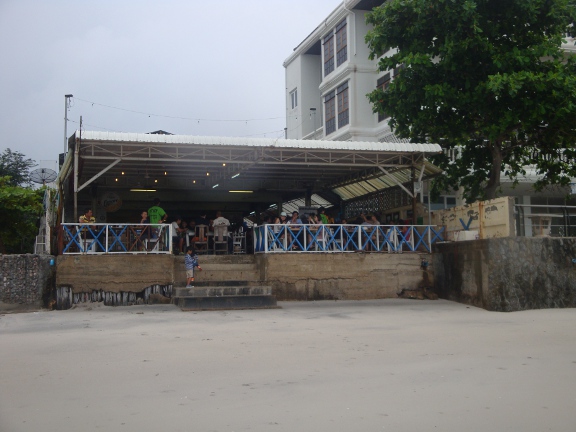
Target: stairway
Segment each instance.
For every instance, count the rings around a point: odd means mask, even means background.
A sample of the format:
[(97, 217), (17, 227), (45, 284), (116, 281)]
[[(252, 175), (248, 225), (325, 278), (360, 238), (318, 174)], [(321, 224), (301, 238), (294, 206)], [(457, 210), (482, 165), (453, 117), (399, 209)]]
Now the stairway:
[(175, 284), (171, 302), (179, 306), (183, 311), (206, 310), (239, 309), (277, 308), (276, 298), (272, 294), (271, 286), (263, 286), (260, 280), (260, 274), (253, 255), (206, 255), (199, 257), (199, 262), (204, 271), (196, 272), (194, 288), (185, 288), (185, 271), (182, 257), (182, 265), (177, 267), (176, 281), (183, 281)]

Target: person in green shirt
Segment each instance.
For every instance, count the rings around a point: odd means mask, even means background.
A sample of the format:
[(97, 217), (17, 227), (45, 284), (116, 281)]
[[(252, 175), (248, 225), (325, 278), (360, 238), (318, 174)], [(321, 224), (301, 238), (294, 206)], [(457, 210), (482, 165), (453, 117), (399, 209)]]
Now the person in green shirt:
[(325, 210), (324, 208), (320, 208), (319, 211), (320, 214), (319, 217), (323, 225), (324, 224), (328, 224), (329, 222), (328, 218), (325, 212)]
[(154, 225), (165, 222), (168, 216), (164, 210), (159, 206), (160, 202), (160, 198), (155, 198), (153, 202), (154, 205), (150, 208), (149, 207), (148, 213), (149, 223)]

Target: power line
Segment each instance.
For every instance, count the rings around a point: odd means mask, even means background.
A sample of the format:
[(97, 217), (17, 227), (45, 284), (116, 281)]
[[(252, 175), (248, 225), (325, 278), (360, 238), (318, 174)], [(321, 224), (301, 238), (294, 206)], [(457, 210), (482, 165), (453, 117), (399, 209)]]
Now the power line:
[[(261, 136), (271, 134), (277, 134), (284, 133), (284, 129), (280, 129), (282, 130), (277, 130), (259, 133), (250, 134), (246, 135), (240, 135), (240, 137), (248, 137)], [(83, 122), (83, 126), (87, 126), (111, 132), (116, 132), (121, 133), (122, 131), (107, 128)], [(80, 122), (69, 119), (68, 118), (68, 122), (79, 124), (79, 123)]]
[(282, 119), (286, 117), (274, 117), (254, 119), (216, 119), (198, 118), (194, 118), (178, 116), (173, 116), (158, 114), (150, 113), (123, 108), (87, 100), (80, 98), (76, 97), (74, 98), (78, 100), (87, 103), (91, 104), (93, 106), (95, 105), (111, 109), (134, 113), (148, 116), (149, 117), (155, 117), (175, 119), (184, 120), (212, 122), (245, 122), (254, 121), (275, 120)]

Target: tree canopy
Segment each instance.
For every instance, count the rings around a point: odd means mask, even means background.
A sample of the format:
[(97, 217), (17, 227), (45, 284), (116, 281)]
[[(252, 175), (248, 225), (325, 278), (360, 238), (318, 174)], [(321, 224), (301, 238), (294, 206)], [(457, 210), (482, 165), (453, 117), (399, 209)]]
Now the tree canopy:
[(390, 114), (390, 126), (397, 136), (416, 142), (434, 142), (446, 149), (459, 148), (460, 158), (451, 158), (445, 153), (432, 160), (447, 172), (435, 182), (435, 191), (463, 187), (467, 200), (494, 198), (499, 190), (501, 171), (513, 181), (531, 164), (540, 176), (534, 187), (540, 189), (549, 184), (567, 185), (576, 174), (576, 55), (568, 55), (561, 48), (564, 36), (570, 32), (575, 21), (576, 11), (574, 0), (390, 0), (367, 15), (367, 22), (373, 26), (366, 36), (372, 59), (379, 57), (379, 70), (399, 70), (387, 90), (378, 89), (368, 95), (375, 112)]
[(0, 253), (31, 253), (33, 248), (35, 236), (38, 232), (37, 221), (43, 210), (43, 204), (44, 188), (34, 190), (30, 188), (26, 188), (12, 185), (10, 177), (0, 177), (0, 220), (2, 220), (2, 224), (0, 224)]
[(25, 159), (25, 156), (21, 153), (17, 151), (13, 152), (9, 147), (0, 155), (0, 177), (11, 176), (5, 183), (14, 186), (28, 186), (31, 184), (30, 175), (30, 169), (36, 165), (35, 161), (31, 159)]

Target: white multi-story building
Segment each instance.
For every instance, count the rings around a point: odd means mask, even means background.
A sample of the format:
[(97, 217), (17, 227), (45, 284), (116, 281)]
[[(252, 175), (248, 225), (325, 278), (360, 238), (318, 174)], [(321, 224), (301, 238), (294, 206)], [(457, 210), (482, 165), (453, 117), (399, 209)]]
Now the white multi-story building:
[(376, 60), (369, 60), (369, 51), (364, 39), (368, 29), (364, 15), (374, 7), (383, 4), (385, 0), (348, 0), (343, 2), (297, 47), (284, 63), (286, 71), (286, 86), (287, 138), (302, 139), (322, 139), (346, 141), (380, 141), (393, 142), (397, 140), (391, 132), (386, 120), (373, 113), (371, 105), (366, 96), (378, 86), (386, 86), (394, 74), (394, 70), (388, 73), (378, 71)]
[[(377, 59), (371, 61), (365, 39), (369, 27), (364, 16), (375, 7), (383, 4), (386, 0), (343, 0), (294, 50), (284, 62), (286, 77), (286, 136), (290, 139), (314, 139), (348, 141), (399, 142), (388, 126), (387, 117), (373, 113), (367, 94), (379, 87), (386, 88), (396, 74), (395, 70), (383, 72), (378, 70)], [(569, 188), (549, 188), (543, 193), (535, 193), (531, 186), (538, 177), (528, 166), (527, 174), (515, 188), (504, 175), (501, 180), (503, 194), (517, 197), (517, 203), (521, 205), (576, 205), (575, 194), (570, 201), (565, 199), (570, 192)], [(430, 207), (434, 208), (450, 207), (463, 203), (456, 194), (447, 194)], [(563, 47), (568, 55), (576, 53), (575, 38), (569, 38)]]

